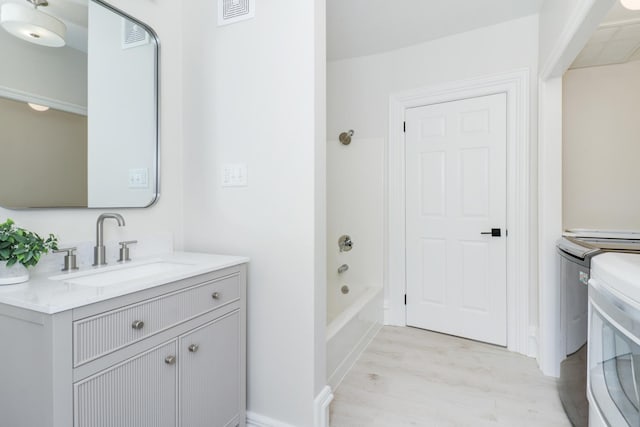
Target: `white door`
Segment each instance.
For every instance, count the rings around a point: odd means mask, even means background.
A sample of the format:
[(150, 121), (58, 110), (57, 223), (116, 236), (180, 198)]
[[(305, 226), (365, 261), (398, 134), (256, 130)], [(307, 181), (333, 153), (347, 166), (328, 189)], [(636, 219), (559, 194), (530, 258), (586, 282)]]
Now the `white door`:
[[(407, 296), (406, 315), (407, 325), (505, 346), (506, 342), (506, 129), (506, 93), (408, 109), (406, 116), (406, 285)], [(500, 237), (489, 234), (493, 229), (499, 229)]]

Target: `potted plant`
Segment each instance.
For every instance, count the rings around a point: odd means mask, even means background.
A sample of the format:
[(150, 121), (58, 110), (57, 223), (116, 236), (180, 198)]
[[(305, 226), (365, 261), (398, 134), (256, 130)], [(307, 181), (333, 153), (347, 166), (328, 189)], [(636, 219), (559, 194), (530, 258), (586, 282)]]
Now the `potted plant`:
[(57, 249), (58, 238), (51, 233), (47, 239), (42, 238), (37, 234), (16, 226), (13, 220), (7, 219), (8, 220), (0, 225), (0, 285), (20, 283), (29, 280), (29, 273), (27, 268), (36, 265), (40, 259), (42, 254)]

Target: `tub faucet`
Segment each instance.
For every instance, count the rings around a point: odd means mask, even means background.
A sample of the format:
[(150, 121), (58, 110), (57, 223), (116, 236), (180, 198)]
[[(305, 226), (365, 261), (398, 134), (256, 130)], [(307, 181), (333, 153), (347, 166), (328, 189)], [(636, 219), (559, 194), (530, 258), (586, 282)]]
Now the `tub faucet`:
[(120, 214), (114, 213), (104, 213), (99, 216), (97, 220), (96, 229), (96, 245), (94, 248), (94, 261), (93, 266), (99, 266), (106, 265), (105, 254), (105, 249), (103, 237), (103, 224), (105, 219), (115, 219), (119, 226), (124, 226), (125, 222), (124, 218)]

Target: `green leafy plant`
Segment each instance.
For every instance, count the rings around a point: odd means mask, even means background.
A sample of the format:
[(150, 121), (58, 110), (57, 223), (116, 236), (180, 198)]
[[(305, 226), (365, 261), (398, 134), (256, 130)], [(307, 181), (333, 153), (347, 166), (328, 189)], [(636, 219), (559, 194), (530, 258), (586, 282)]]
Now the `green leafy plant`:
[(19, 263), (27, 267), (36, 265), (40, 259), (42, 254), (54, 250), (58, 249), (58, 242), (57, 237), (52, 234), (45, 240), (36, 233), (17, 227), (12, 219), (6, 219), (8, 220), (0, 225), (0, 262), (6, 261), (7, 267)]

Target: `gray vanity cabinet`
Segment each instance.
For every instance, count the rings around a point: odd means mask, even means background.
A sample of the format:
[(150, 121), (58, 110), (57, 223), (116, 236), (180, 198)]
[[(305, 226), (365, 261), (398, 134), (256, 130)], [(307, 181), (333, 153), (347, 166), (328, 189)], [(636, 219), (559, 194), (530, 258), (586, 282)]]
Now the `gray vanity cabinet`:
[[(180, 426), (234, 426), (239, 423), (238, 416), (240, 412), (238, 397), (240, 391), (239, 364), (241, 359), (237, 333), (240, 323), (239, 313), (235, 312), (225, 317), (219, 319), (181, 337), (179, 341), (180, 397)], [(226, 351), (219, 351), (222, 347)]]
[(245, 426), (246, 360), (246, 268), (243, 264), (50, 315), (42, 314), (0, 304), (0, 338), (6, 362), (14, 364), (14, 368), (0, 367), (0, 427), (222, 427)]
[(114, 366), (84, 380), (74, 384), (74, 426), (79, 427), (117, 427), (121, 426), (152, 427), (174, 427), (176, 418), (177, 379), (176, 366), (164, 363), (167, 355), (176, 354), (176, 339)]

